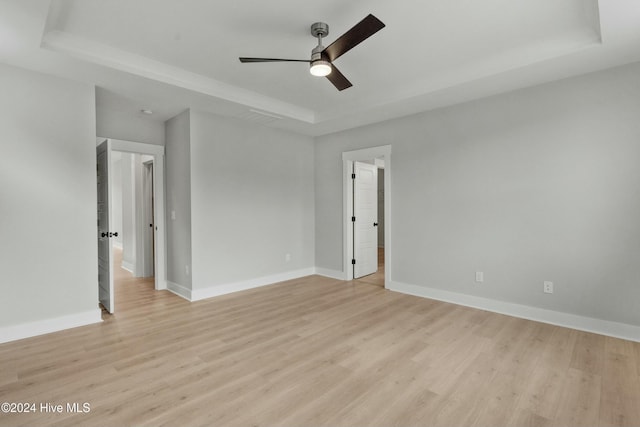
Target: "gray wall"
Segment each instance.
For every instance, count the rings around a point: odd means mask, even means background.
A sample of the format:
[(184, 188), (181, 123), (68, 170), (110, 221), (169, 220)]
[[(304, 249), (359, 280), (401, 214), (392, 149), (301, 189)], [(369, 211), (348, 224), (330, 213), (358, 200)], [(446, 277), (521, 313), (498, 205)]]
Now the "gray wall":
[(94, 87), (0, 64), (0, 210), (0, 294), (0, 326), (14, 325), (93, 311), (98, 313), (97, 268), (95, 108)]
[[(166, 169), (165, 174), (166, 185), (167, 257), (167, 280), (191, 290), (191, 258), (192, 250), (191, 237), (192, 233), (191, 220), (191, 169), (190, 114), (188, 110), (181, 114), (169, 120), (165, 124), (166, 135), (165, 154)], [(175, 219), (172, 218), (172, 212), (175, 212)], [(190, 269), (188, 275), (186, 268)]]
[[(315, 151), (316, 171), (316, 266), (336, 270), (342, 269), (342, 151), (391, 144), (391, 219), (393, 263), (390, 267), (392, 281), (462, 293), (640, 326), (640, 166), (640, 65), (635, 64), (413, 116), (317, 138)], [(544, 279), (555, 282), (555, 293), (549, 296), (541, 292)], [(484, 271), (486, 283), (474, 284), (474, 271)]]
[[(231, 119), (191, 111), (191, 180), (193, 247), (193, 289), (204, 288), (314, 267), (314, 185), (313, 142), (312, 138)], [(286, 254), (292, 255), (288, 263), (285, 258)]]
[(159, 145), (164, 145), (165, 141), (165, 126), (162, 121), (156, 120), (142, 114), (133, 115), (128, 111), (119, 111), (102, 107), (96, 109), (97, 123), (96, 134), (101, 137), (121, 140), (138, 142)]

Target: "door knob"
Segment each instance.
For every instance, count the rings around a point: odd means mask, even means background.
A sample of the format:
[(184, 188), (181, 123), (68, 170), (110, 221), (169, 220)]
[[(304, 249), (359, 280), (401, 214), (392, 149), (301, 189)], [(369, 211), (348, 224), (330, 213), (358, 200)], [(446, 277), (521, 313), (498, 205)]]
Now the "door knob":
[(373, 225), (375, 227), (377, 227), (379, 224), (376, 222), (374, 222)]
[(118, 232), (109, 232), (109, 237), (116, 237), (118, 236)]
[(103, 238), (107, 236), (107, 233), (103, 232), (102, 231), (101, 236)]

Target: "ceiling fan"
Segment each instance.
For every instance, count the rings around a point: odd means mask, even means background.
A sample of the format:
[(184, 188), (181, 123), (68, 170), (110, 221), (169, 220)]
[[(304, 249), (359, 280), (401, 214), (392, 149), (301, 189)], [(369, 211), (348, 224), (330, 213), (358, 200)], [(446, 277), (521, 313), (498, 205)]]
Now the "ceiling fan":
[(322, 44), (322, 38), (329, 34), (329, 26), (325, 23), (321, 22), (317, 22), (311, 25), (311, 34), (318, 39), (318, 44), (312, 51), (310, 60), (270, 58), (239, 57), (240, 62), (245, 63), (272, 62), (306, 62), (310, 64), (310, 74), (317, 76), (325, 76), (337, 89), (341, 91), (352, 86), (352, 84), (336, 67), (332, 62), (386, 26), (371, 13), (362, 20), (326, 48)]

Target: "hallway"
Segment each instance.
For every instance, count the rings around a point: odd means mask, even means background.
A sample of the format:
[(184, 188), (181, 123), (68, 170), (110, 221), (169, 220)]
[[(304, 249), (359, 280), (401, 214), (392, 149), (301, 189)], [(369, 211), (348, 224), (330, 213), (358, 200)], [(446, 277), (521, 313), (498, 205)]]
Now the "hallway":
[[(169, 291), (160, 291), (156, 292), (154, 288), (154, 277), (142, 278), (133, 277), (132, 273), (121, 267), (123, 255), (123, 250), (114, 247), (112, 252), (113, 260), (113, 271), (115, 295), (115, 315), (120, 316), (124, 313), (128, 315), (135, 313), (135, 308), (145, 305), (160, 303), (164, 306), (172, 299), (183, 300)], [(102, 308), (102, 320), (108, 320), (111, 315)]]

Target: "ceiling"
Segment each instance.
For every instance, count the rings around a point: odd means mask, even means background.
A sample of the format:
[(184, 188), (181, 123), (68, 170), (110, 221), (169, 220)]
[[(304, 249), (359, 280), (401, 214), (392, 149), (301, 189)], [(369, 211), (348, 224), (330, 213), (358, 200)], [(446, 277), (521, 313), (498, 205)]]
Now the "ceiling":
[[(0, 1), (0, 61), (97, 85), (97, 109), (109, 109), (124, 114), (140, 114), (141, 108), (154, 110), (153, 120), (163, 121), (190, 107), (310, 135), (320, 135), (636, 61), (640, 61), (640, 2), (633, 0), (404, 0), (393, 2), (386, 0), (326, 0), (319, 2), (292, 0), (245, 0), (223, 1), (195, 0), (4, 0)], [(339, 93), (327, 79), (310, 76), (307, 63), (278, 63), (240, 64), (238, 56), (276, 57), (308, 59), (316, 41), (308, 31), (314, 21), (328, 22), (331, 31), (323, 44), (328, 45), (371, 12), (387, 26), (334, 62), (354, 86)]]

